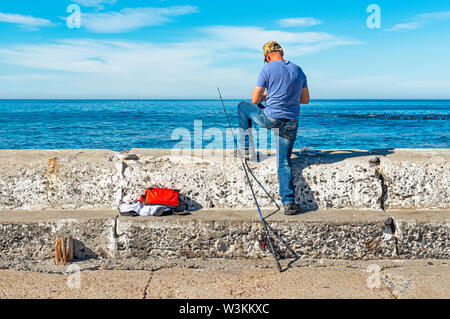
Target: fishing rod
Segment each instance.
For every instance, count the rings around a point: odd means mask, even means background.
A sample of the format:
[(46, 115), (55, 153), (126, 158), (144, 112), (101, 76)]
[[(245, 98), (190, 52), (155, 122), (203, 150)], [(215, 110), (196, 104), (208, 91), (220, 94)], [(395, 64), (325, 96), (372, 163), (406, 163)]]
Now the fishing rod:
[(226, 109), (219, 87), (217, 88), (222, 105), (226, 116), (228, 121), (229, 127), (233, 136), (235, 147), (237, 149), (240, 160), (245, 173), (246, 179), (249, 185), (254, 200), (258, 211), (259, 216), (266, 234), (266, 238), (269, 245), (270, 250), (275, 260), (279, 272), (282, 272), (277, 253), (275, 250), (273, 242), (269, 232), (268, 224), (265, 218), (262, 214), (258, 201), (256, 197), (254, 189), (250, 179), (249, 173), (263, 190), (270, 199), (274, 202), (277, 207), (276, 211), (270, 214), (271, 215), (279, 211), (280, 207), (275, 200), (263, 186), (255, 176), (249, 166), (247, 161), (241, 152), (240, 148), (238, 146), (237, 140), (232, 127), (231, 122)]

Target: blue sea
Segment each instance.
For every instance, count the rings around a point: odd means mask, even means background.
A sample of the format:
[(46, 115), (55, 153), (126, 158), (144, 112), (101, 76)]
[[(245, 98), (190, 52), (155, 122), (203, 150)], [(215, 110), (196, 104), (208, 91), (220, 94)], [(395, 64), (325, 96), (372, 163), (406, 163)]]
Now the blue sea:
[[(228, 125), (220, 100), (0, 100), (0, 149), (109, 149), (119, 151), (135, 148), (170, 148), (179, 145), (181, 137), (171, 136), (176, 129), (194, 134), (194, 121), (201, 121), (201, 132), (213, 128), (225, 131)], [(295, 147), (311, 147), (321, 149), (358, 149), (369, 150), (377, 148), (450, 148), (450, 100), (314, 100), (308, 105), (302, 105), (298, 135)], [(234, 126), (237, 127), (236, 108), (239, 100), (226, 100), (225, 103)], [(208, 148), (211, 141), (206, 139), (202, 143), (201, 147)], [(192, 147), (201, 145), (195, 145), (192, 138)]]

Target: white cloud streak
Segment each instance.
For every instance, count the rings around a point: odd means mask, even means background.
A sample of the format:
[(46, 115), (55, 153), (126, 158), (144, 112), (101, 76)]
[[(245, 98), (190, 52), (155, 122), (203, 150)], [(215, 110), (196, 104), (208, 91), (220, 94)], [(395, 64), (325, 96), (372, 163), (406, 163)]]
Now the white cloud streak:
[(450, 19), (450, 11), (445, 11), (441, 12), (437, 12), (422, 14), (416, 16), (417, 18), (422, 19), (428, 21), (441, 21)]
[(121, 97), (205, 97), (205, 92), (213, 92), (218, 84), (229, 93), (228, 97), (241, 96), (250, 92), (256, 77), (256, 73), (262, 64), (262, 46), (267, 40), (276, 39), (281, 43), (289, 59), (338, 46), (359, 43), (352, 39), (344, 38), (323, 32), (290, 32), (266, 29), (256, 27), (213, 26), (194, 30), (197, 35), (185, 41), (169, 43), (158, 43), (130, 41), (125, 40), (109, 41), (93, 39), (63, 40), (57, 42), (28, 45), (20, 45), (0, 49), (0, 62), (8, 65), (17, 66), (32, 70), (42, 70), (52, 78), (32, 85), (33, 89), (42, 84), (45, 88), (53, 88), (60, 97), (64, 91), (70, 94), (78, 90), (80, 96)]
[(282, 27), (306, 27), (318, 25), (322, 23), (322, 21), (316, 19), (311, 17), (304, 17), (302, 18), (290, 18), (278, 20), (279, 25)]
[(362, 43), (351, 38), (337, 36), (324, 32), (292, 32), (276, 30), (267, 30), (257, 27), (214, 26), (202, 29), (205, 33), (209, 34), (208, 42), (216, 42), (217, 47), (223, 44), (225, 49), (245, 49), (254, 52), (262, 52), (262, 47), (268, 40), (275, 40), (279, 42), (283, 48), (286, 55), (298, 57), (318, 51), (342, 45), (358, 44)]
[(35, 30), (41, 27), (46, 27), (54, 25), (48, 20), (27, 15), (14, 14), (8, 13), (1, 13), (0, 11), (0, 22), (9, 23), (15, 24), (20, 26), (31, 30)]
[(179, 16), (186, 15), (198, 12), (197, 7), (188, 5), (183, 6), (173, 6), (165, 8), (154, 8), (150, 7), (140, 8), (125, 8), (118, 12), (110, 11), (111, 12), (88, 13), (82, 13), (82, 26), (90, 31), (98, 33), (122, 33), (131, 31), (148, 26), (162, 25), (171, 21), (171, 18)]
[(74, 2), (83, 6), (90, 7), (102, 8), (104, 7), (103, 5), (105, 4), (112, 5), (116, 3), (118, 1), (116, 0), (72, 0), (72, 2)]
[(390, 29), (388, 29), (392, 31), (407, 30), (413, 30), (421, 27), (425, 24), (417, 22), (416, 22), (410, 22), (412, 23), (407, 23), (397, 24)]
[(387, 30), (392, 31), (413, 30), (424, 26), (428, 24), (444, 21), (450, 19), (450, 11), (445, 11), (441, 12), (435, 12), (416, 15), (413, 17), (412, 22), (397, 24)]

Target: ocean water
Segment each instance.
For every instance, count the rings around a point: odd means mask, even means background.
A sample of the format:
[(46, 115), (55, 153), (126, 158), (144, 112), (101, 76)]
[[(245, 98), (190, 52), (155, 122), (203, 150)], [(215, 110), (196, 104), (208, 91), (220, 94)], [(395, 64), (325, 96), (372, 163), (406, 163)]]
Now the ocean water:
[[(135, 148), (170, 148), (180, 145), (180, 139), (185, 143), (190, 143), (185, 134), (192, 134), (191, 147), (211, 148), (211, 141), (222, 141), (220, 138), (200, 140), (200, 144), (194, 145), (194, 121), (202, 121), (197, 123), (197, 133), (206, 132), (210, 129), (214, 128), (224, 132), (228, 126), (226, 118), (219, 100), (0, 100), (0, 149), (109, 149), (119, 151)], [(450, 148), (450, 100), (314, 100), (308, 105), (302, 105), (298, 135), (295, 147), (310, 147), (322, 149), (358, 149), (369, 150), (377, 148)], [(239, 100), (225, 100), (232, 124), (237, 128), (237, 119), (236, 108)], [(224, 133), (223, 142), (224, 147), (233, 146), (232, 138)], [(184, 132), (184, 138), (179, 138), (178, 132)]]

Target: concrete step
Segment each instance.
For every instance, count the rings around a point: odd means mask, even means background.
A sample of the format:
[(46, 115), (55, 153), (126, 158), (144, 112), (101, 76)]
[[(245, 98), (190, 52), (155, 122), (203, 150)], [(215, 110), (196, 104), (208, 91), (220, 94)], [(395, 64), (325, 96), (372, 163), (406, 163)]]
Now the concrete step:
[[(52, 211), (1, 211), (0, 216), (0, 260), (2, 265), (7, 265), (9, 261), (47, 261), (54, 257), (54, 245), (56, 236), (72, 236), (74, 240), (74, 257), (79, 260), (93, 258), (118, 262), (131, 259), (168, 262), (172, 260), (205, 258), (254, 259), (269, 257), (271, 252), (261, 250), (257, 240), (263, 229), (256, 210), (199, 210), (187, 216), (149, 217), (119, 217), (116, 210), (100, 210), (78, 211), (57, 210)], [(425, 258), (446, 259), (450, 257), (450, 211), (392, 210), (388, 212), (368, 210), (318, 210), (294, 216), (285, 216), (281, 211), (267, 218), (269, 224), (280, 236), (274, 238), (281, 256), (291, 259), (293, 250), (298, 258), (361, 260), (386, 259), (421, 259)]]

